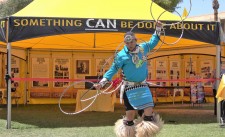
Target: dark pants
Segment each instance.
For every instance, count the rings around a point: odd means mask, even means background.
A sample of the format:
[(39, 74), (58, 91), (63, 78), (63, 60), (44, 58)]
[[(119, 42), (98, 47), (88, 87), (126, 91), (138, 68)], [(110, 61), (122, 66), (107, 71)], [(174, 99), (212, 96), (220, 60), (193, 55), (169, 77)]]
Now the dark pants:
[[(217, 99), (216, 98), (217, 90), (213, 89), (214, 101), (214, 115), (217, 115)], [(224, 120), (225, 118), (225, 100), (224, 100), (222, 101), (221, 102), (221, 118), (222, 116)]]
[[(131, 105), (129, 102), (128, 98), (127, 97), (126, 93), (123, 94), (124, 103), (126, 110), (126, 111), (131, 110), (135, 110)], [(138, 110), (138, 114), (141, 118), (144, 112), (143, 108), (142, 110)]]
[(222, 101), (221, 102), (221, 116), (223, 119), (224, 121), (225, 119), (225, 100), (224, 100)]
[(216, 97), (217, 91), (216, 89), (213, 89), (214, 103), (214, 115), (217, 115), (217, 101)]
[(126, 93), (123, 94), (124, 103), (126, 110), (126, 111), (131, 110), (135, 110), (131, 105), (129, 102), (128, 98), (127, 97)]

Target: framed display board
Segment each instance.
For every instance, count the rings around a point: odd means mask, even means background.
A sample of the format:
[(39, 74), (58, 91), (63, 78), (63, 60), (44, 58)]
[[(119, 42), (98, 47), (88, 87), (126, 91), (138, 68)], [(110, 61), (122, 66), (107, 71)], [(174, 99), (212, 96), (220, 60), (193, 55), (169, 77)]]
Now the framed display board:
[[(55, 79), (69, 79), (70, 77), (69, 78), (70, 74), (70, 59), (68, 58), (54, 58), (53, 65), (54, 63), (53, 68), (53, 73), (54, 71), (53, 75)], [(67, 87), (69, 84), (69, 82), (54, 82), (54, 87)]]
[[(31, 59), (32, 63), (32, 78), (49, 78), (49, 58), (43, 57), (34, 57)], [(32, 87), (49, 87), (49, 82), (47, 81), (33, 81), (32, 83)]]

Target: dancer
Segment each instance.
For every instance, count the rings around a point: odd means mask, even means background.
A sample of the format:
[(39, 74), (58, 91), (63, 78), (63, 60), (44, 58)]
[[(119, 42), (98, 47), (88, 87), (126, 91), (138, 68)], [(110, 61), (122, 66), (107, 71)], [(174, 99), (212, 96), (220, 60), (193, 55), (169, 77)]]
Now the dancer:
[[(118, 137), (135, 137), (133, 136), (142, 137), (147, 137), (154, 136), (161, 130), (163, 123), (161, 119), (158, 114), (153, 113), (154, 102), (150, 90), (146, 81), (147, 76), (148, 72), (147, 67), (147, 54), (157, 45), (159, 41), (159, 36), (162, 28), (162, 24), (159, 20), (156, 24), (156, 30), (149, 42), (137, 44), (137, 38), (133, 32), (127, 32), (124, 36), (124, 43), (126, 44), (122, 50), (117, 54), (111, 67), (104, 75), (102, 80), (98, 83), (93, 85), (97, 89), (102, 88), (107, 82), (112, 80), (112, 77), (116, 74), (119, 69), (122, 69), (123, 77), (123, 84), (120, 90), (120, 97), (123, 101), (126, 109), (126, 116), (122, 119), (118, 120), (115, 124), (115, 132)], [(141, 115), (140, 120), (135, 120), (136, 110), (144, 110), (143, 115), (139, 113)]]

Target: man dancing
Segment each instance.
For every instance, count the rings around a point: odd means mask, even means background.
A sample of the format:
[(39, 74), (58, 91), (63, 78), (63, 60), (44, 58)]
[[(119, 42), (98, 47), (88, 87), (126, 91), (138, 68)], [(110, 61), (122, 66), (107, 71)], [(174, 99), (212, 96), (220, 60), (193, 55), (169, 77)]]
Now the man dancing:
[[(120, 97), (123, 99), (126, 110), (126, 116), (122, 119), (118, 120), (115, 124), (115, 132), (118, 137), (147, 137), (154, 136), (161, 130), (163, 123), (161, 119), (158, 114), (153, 113), (154, 102), (153, 101), (152, 95), (148, 86), (146, 79), (148, 74), (147, 65), (147, 54), (157, 45), (159, 41), (159, 37), (162, 25), (159, 21), (156, 24), (156, 30), (149, 42), (137, 44), (137, 38), (133, 32), (127, 32), (124, 36), (125, 47), (117, 54), (111, 67), (104, 75), (102, 80), (98, 83), (93, 86), (97, 89), (99, 89), (104, 86), (107, 82), (112, 80), (112, 77), (116, 74), (119, 69), (122, 69), (123, 77), (123, 84), (120, 90)], [(135, 121), (136, 110), (144, 110), (143, 114), (140, 119)]]

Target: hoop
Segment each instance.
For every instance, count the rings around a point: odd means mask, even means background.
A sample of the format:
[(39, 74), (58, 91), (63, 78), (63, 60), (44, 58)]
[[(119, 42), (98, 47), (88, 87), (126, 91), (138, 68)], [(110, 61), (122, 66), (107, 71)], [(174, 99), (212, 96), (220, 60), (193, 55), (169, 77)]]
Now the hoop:
[[(175, 42), (171, 43), (164, 42), (165, 40), (164, 41), (165, 37), (166, 33), (165, 34), (165, 30), (162, 26), (163, 30), (162, 32), (164, 33), (164, 39), (163, 40), (159, 37), (161, 36), (158, 36), (160, 41), (165, 44), (168, 45), (173, 45), (180, 41), (180, 39), (181, 39), (183, 35), (184, 29), (183, 20), (182, 22), (182, 31), (180, 36)], [(159, 18), (167, 11), (165, 11), (161, 13), (157, 20), (158, 23), (159, 19)], [(174, 25), (177, 23), (173, 24), (174, 23), (170, 24), (166, 24), (163, 26), (169, 26)], [(182, 19), (181, 15), (176, 11), (181, 18)]]
[[(58, 104), (59, 106), (60, 111), (65, 114), (69, 115), (73, 115), (78, 114), (84, 111), (88, 108), (93, 104), (97, 97), (96, 95), (95, 97), (90, 104), (83, 109), (79, 111), (75, 112), (70, 112), (72, 113), (68, 112), (65, 112), (61, 107), (61, 101), (63, 96), (67, 91), (68, 89), (76, 84), (83, 82), (88, 82), (94, 84), (93, 82), (84, 80), (84, 81), (75, 82), (69, 86), (64, 90), (60, 96)], [(96, 91), (96, 94), (98, 94), (98, 91)]]
[[(97, 90), (96, 96), (95, 94), (94, 96), (84, 99), (83, 99), (90, 90), (90, 89), (83, 94), (80, 100), (80, 101), (84, 102), (94, 98), (102, 94), (109, 94), (105, 92), (107, 91), (112, 87), (113, 83), (111, 82), (110, 86), (104, 90), (103, 91)], [(92, 86), (92, 88), (93, 88), (93, 87)]]
[[(184, 21), (189, 15), (192, 7), (192, 1), (190, 0), (190, 5), (188, 13), (186, 17), (182, 19), (181, 15), (180, 18), (181, 16), (181, 21), (179, 21), (176, 23), (168, 24), (164, 24), (169, 26), (175, 24), (179, 24), (179, 23)], [(154, 0), (152, 0), (150, 6), (150, 13), (154, 21), (159, 21), (155, 19), (152, 13), (154, 13), (152, 11), (152, 7)], [(180, 15), (176, 10), (174, 11), (176, 12)], [(166, 11), (167, 10), (163, 11), (166, 12)]]

